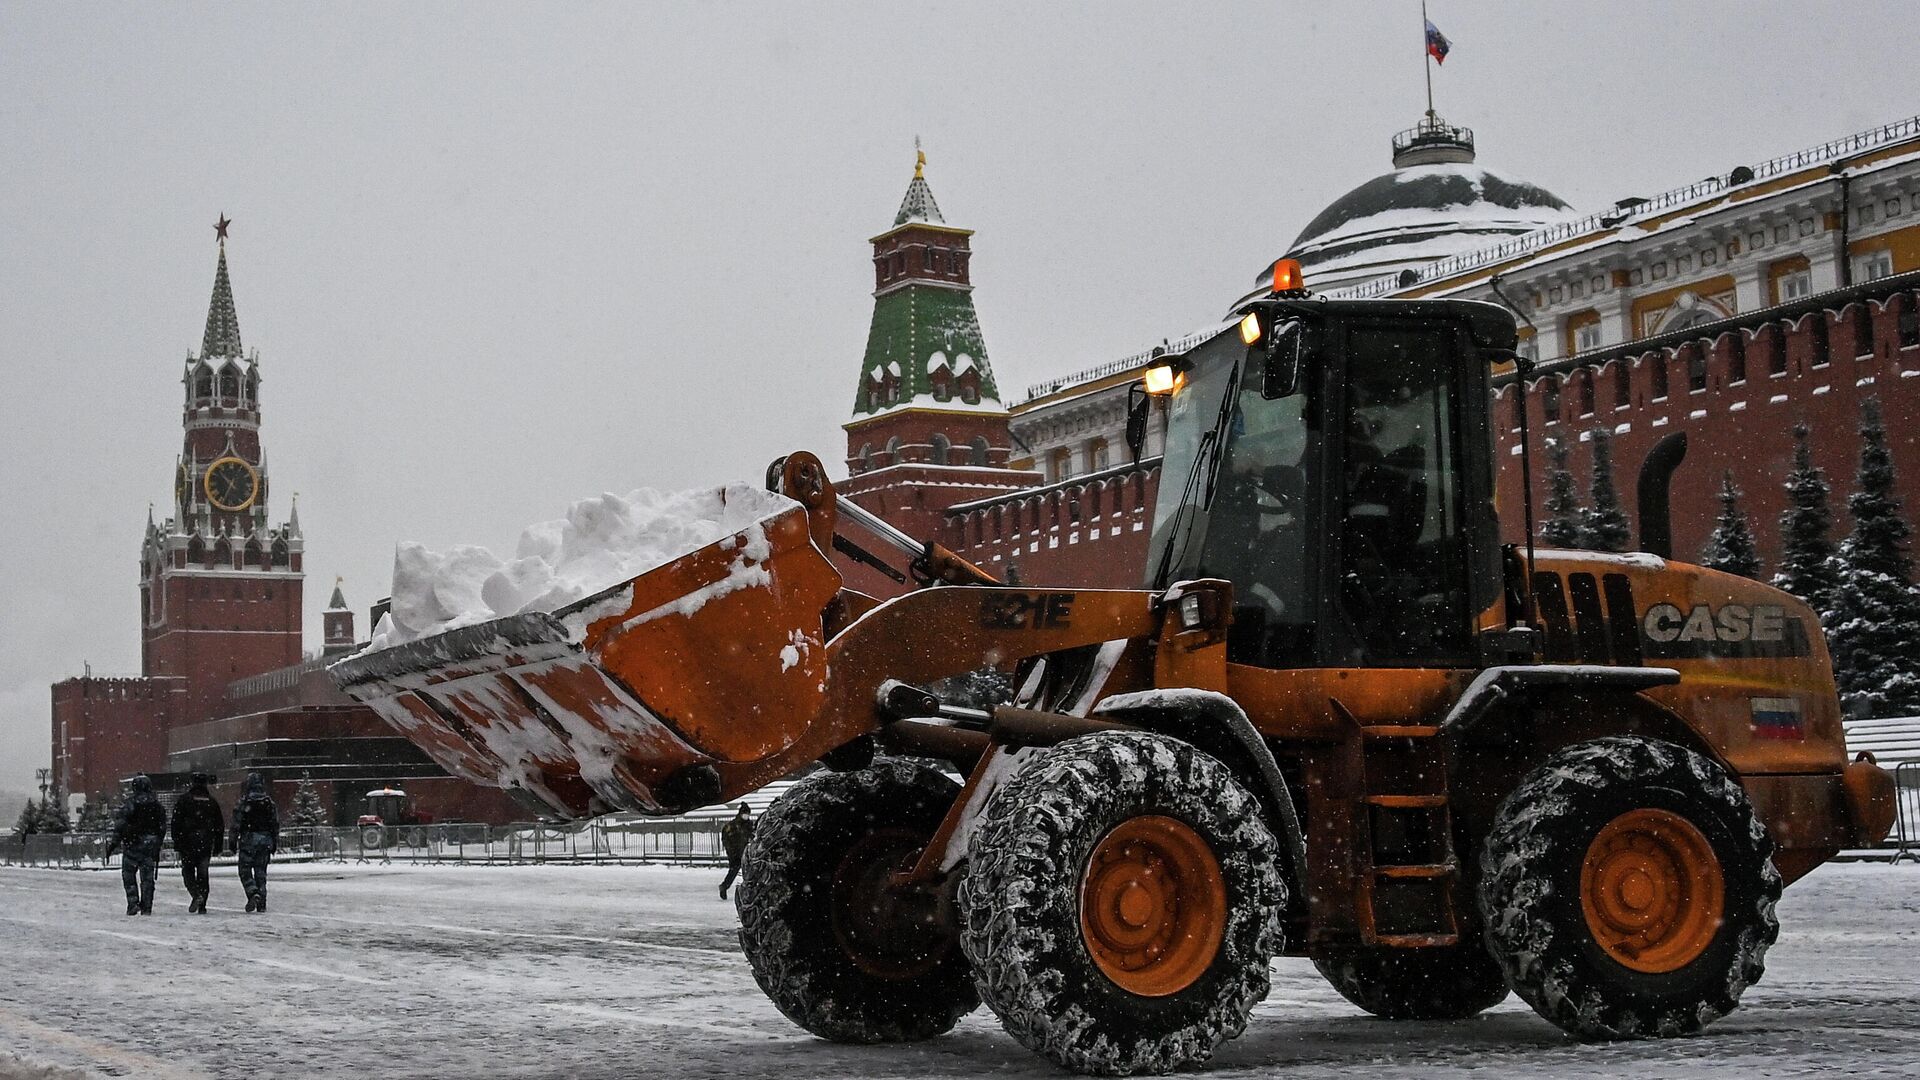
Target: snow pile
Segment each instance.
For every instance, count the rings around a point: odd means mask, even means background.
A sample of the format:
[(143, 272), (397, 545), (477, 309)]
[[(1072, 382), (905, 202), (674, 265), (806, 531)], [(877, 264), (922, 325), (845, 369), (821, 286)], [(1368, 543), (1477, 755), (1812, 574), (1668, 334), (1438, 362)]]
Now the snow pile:
[(376, 649), (513, 614), (559, 609), (704, 546), (753, 527), (757, 522), (799, 505), (780, 495), (743, 482), (727, 486), (668, 493), (643, 488), (622, 496), (609, 493), (573, 503), (564, 518), (532, 524), (521, 535), (514, 558), (505, 561), (484, 547), (464, 545), (440, 553), (413, 542), (402, 542), (396, 550), (390, 609), (376, 629), (370, 646)]

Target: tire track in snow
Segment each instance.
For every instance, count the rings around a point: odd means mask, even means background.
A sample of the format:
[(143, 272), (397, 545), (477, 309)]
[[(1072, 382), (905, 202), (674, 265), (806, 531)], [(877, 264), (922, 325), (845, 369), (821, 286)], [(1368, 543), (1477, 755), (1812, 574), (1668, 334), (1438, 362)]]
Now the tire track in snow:
[(105, 1066), (124, 1071), (119, 1074), (159, 1080), (203, 1080), (205, 1073), (182, 1069), (159, 1059), (109, 1043), (41, 1023), (5, 1009), (0, 1009), (0, 1028), (24, 1043), (23, 1049), (50, 1047), (69, 1054), (75, 1054), (96, 1068)]

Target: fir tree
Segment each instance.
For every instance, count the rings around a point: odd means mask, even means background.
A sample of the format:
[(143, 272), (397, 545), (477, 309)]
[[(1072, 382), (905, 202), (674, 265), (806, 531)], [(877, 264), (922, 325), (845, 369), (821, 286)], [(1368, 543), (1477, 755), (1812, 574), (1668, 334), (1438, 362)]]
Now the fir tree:
[(98, 833), (108, 831), (112, 828), (113, 819), (110, 815), (107, 801), (100, 793), (87, 797), (73, 830), (79, 833)]
[(288, 819), (289, 825), (297, 827), (314, 827), (330, 825), (329, 815), (309, 774), (304, 774), (296, 789)]
[(1912, 533), (1895, 492), (1895, 473), (1877, 398), (1868, 398), (1862, 405), (1860, 465), (1854, 494), (1847, 501), (1853, 529), (1833, 556), (1836, 583), (1824, 619), (1843, 705), (1854, 715), (1888, 716), (1920, 714), (1920, 590), (1914, 586), (1909, 545)]
[(14, 827), (14, 832), (17, 837), (24, 837), (39, 832), (39, 812), (38, 805), (29, 797)]
[(43, 798), (39, 808), (38, 832), (48, 834), (64, 834), (71, 831), (71, 824), (64, 798), (56, 789), (51, 795)]
[(1596, 427), (1591, 434), (1593, 461), (1589, 506), (1584, 513), (1584, 539), (1587, 547), (1597, 551), (1622, 552), (1628, 549), (1631, 539), (1628, 519), (1620, 507), (1618, 493), (1614, 483), (1610, 447), (1610, 435), (1604, 427)]
[(1573, 478), (1568, 466), (1569, 448), (1565, 440), (1549, 437), (1545, 442), (1549, 460), (1547, 497), (1543, 504), (1546, 519), (1540, 524), (1539, 535), (1541, 542), (1557, 547), (1576, 548), (1584, 543), (1581, 511)]
[(1740, 493), (1734, 483), (1731, 470), (1723, 473), (1723, 485), (1719, 495), (1721, 510), (1716, 526), (1701, 552), (1701, 565), (1711, 569), (1758, 580), (1761, 567), (1753, 534), (1746, 516), (1739, 507)]
[(1789, 505), (1778, 520), (1782, 544), (1780, 564), (1771, 585), (1788, 592), (1810, 605), (1818, 613), (1830, 608), (1837, 572), (1832, 560), (1836, 548), (1830, 537), (1833, 518), (1829, 500), (1831, 490), (1823, 470), (1813, 466), (1807, 426), (1803, 422), (1794, 428), (1796, 442), (1793, 464), (1785, 483)]

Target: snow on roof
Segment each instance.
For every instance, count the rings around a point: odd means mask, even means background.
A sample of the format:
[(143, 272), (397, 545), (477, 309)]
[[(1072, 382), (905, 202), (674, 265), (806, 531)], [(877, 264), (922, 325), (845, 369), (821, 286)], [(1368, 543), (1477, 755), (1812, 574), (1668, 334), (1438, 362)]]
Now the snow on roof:
[(377, 789), (366, 792), (366, 797), (394, 796), (405, 797), (407, 793), (403, 790), (387, 787)]
[[(1521, 258), (1593, 233), (1592, 244), (1606, 243), (1671, 227), (1671, 221), (1651, 226), (1630, 224), (1632, 218), (1650, 221), (1697, 203), (1701, 212), (1727, 198), (1737, 190), (1767, 180), (1790, 175), (1856, 155), (1920, 138), (1920, 116), (1915, 116), (1740, 169), (1675, 188), (1644, 200), (1624, 200), (1599, 212), (1550, 224), (1533, 232), (1476, 246), (1421, 268), (1421, 280), (1430, 282), (1457, 276), (1493, 264)], [(1389, 276), (1342, 288), (1335, 295), (1358, 298), (1388, 295), (1400, 286)], [(1850, 173), (1888, 167), (1920, 156), (1909, 153), (1873, 160), (1871, 165), (1845, 170)], [(1768, 191), (1774, 198), (1795, 188), (1833, 181), (1824, 173), (1792, 187)], [(1613, 232), (1622, 223), (1635, 232)]]

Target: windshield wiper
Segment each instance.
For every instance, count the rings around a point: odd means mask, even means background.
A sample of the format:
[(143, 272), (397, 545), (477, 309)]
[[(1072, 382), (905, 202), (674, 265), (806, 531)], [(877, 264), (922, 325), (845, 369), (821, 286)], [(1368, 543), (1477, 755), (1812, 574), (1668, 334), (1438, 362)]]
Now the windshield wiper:
[(1166, 533), (1168, 540), (1155, 571), (1153, 586), (1156, 590), (1166, 589), (1176, 550), (1183, 559), (1192, 541), (1191, 529), (1183, 534), (1180, 529), (1199, 492), (1202, 508), (1210, 507), (1218, 476), (1218, 465), (1224, 446), (1223, 433), (1230, 422), (1236, 405), (1242, 365), (1237, 362), (1231, 368), (1219, 412), (1212, 427), (1201, 435), (1193, 461), (1183, 482), (1180, 498)]

